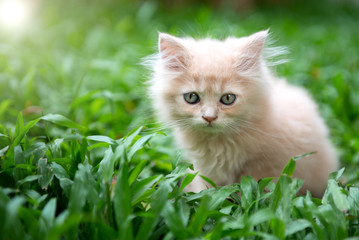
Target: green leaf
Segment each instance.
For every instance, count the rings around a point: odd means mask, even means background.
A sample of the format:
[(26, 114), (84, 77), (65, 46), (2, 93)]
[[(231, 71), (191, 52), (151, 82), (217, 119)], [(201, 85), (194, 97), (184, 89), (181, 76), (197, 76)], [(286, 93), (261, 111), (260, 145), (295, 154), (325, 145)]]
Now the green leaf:
[(311, 224), (308, 220), (304, 219), (298, 219), (294, 221), (293, 221), (286, 225), (285, 234), (286, 238), (287, 237), (293, 234), (303, 230), (309, 227), (311, 227)]
[(85, 138), (83, 138), (81, 142), (80, 149), (79, 148), (80, 152), (80, 157), (82, 162), (84, 162), (86, 159), (86, 155), (88, 150), (88, 146), (87, 139)]
[(15, 239), (23, 239), (23, 230), (20, 220), (19, 222), (18, 213), (20, 208), (26, 201), (26, 199), (22, 196), (16, 196), (10, 200), (7, 204), (5, 209), (6, 213), (5, 229), (9, 229), (14, 232)]
[(44, 220), (46, 225), (50, 228), (53, 225), (55, 217), (56, 209), (56, 200), (57, 199), (53, 198), (51, 200), (47, 202), (47, 203), (43, 209), (41, 215), (41, 216)]
[(59, 114), (48, 114), (46, 115), (41, 117), (40, 119), (57, 124), (58, 125), (70, 128), (83, 129), (84, 127)]
[[(18, 145), (27, 133), (40, 119), (36, 119), (32, 121), (31, 121), (24, 126), (20, 127), (19, 126), (18, 132), (19, 133), (15, 134), (15, 139), (13, 143), (13, 147), (14, 146)], [(21, 123), (16, 123), (20, 125)], [(21, 122), (23, 120), (19, 121)], [(21, 116), (22, 118), (22, 115)]]
[(295, 170), (296, 164), (296, 162), (292, 157), (284, 168), (282, 172), (283, 176), (284, 174), (290, 176), (291, 178)]
[[(21, 221), (22, 225), (27, 227), (27, 229), (26, 233), (32, 236), (40, 238), (44, 238), (45, 236), (42, 234), (45, 232), (42, 226), (44, 225), (40, 224), (39, 223), (39, 222), (36, 214), (35, 214), (33, 209), (29, 209), (24, 207), (20, 207), (18, 212), (18, 216)], [(15, 232), (17, 230), (16, 228)]]
[(192, 237), (193, 236), (199, 236), (202, 230), (202, 228), (206, 221), (209, 213), (210, 208), (209, 207), (210, 197), (208, 196), (204, 196), (206, 197), (203, 197), (198, 209), (197, 210), (197, 211), (192, 218), (189, 225), (188, 229), (190, 232)]
[(217, 185), (209, 178), (202, 175), (199, 175), (202, 179), (209, 183), (212, 187), (217, 188)]
[(208, 208), (211, 210), (217, 209), (232, 193), (239, 192), (239, 188), (238, 188), (237, 184), (231, 184), (233, 185), (229, 185), (221, 187), (218, 189), (213, 189), (215, 190), (210, 196), (210, 200), (208, 204)]
[(270, 204), (269, 205), (272, 210), (276, 210), (277, 209), (282, 198), (282, 190), (281, 185), (278, 181), (277, 183), (274, 190), (271, 195), (270, 202)]
[(114, 205), (115, 215), (117, 226), (119, 230), (119, 235), (120, 233), (119, 239), (126, 239), (130, 240), (133, 239), (132, 226), (132, 221), (133, 215), (132, 217), (131, 195), (130, 188), (128, 180), (128, 164), (125, 160), (124, 163), (121, 167), (118, 175), (116, 185), (115, 184)]
[(198, 172), (194, 174), (188, 173), (184, 179), (182, 180), (180, 190), (183, 191), (183, 189), (191, 183), (196, 176), (197, 176)]
[(131, 131), (123, 140), (124, 140), (125, 146), (126, 148), (131, 145), (134, 139), (138, 136), (141, 131), (142, 131), (143, 127), (142, 126), (137, 128), (136, 128)]
[(273, 235), (274, 235), (279, 239), (285, 239), (285, 225), (283, 221), (277, 218), (274, 218), (270, 220), (270, 227)]
[(187, 230), (184, 225), (181, 218), (175, 209), (172, 203), (168, 201), (167, 201), (162, 213), (165, 222), (169, 228), (169, 229), (177, 239), (187, 239)]
[(79, 164), (71, 190), (69, 205), (70, 212), (75, 213), (80, 213), (86, 202), (88, 202), (92, 207), (98, 204), (99, 198), (99, 194), (96, 188), (97, 187), (97, 183), (91, 173), (92, 169), (92, 165), (86, 164)]
[(37, 142), (33, 144), (28, 148), (24, 151), (24, 155), (25, 159), (29, 159), (29, 158), (33, 157), (32, 161), (33, 163), (37, 163), (39, 159), (44, 157), (47, 150), (48, 150), (48, 146), (45, 143), (41, 142)]
[(98, 228), (98, 232), (97, 235), (95, 235), (93, 239), (117, 239), (117, 235), (118, 235), (115, 229), (109, 226), (106, 222), (103, 221), (96, 223), (96, 233)]
[(41, 188), (46, 189), (52, 180), (54, 175), (53, 169), (47, 165), (47, 159), (39, 159), (38, 166), (38, 174), (41, 176), (38, 181), (41, 187)]
[(115, 158), (111, 147), (109, 147), (106, 151), (104, 157), (100, 163), (100, 166), (98, 172), (102, 174), (103, 181), (108, 183), (112, 181), (113, 176), (114, 172)]
[(221, 222), (216, 222), (215, 226), (212, 230), (212, 231), (208, 233), (205, 237), (205, 239), (221, 239), (221, 237), (223, 230), (223, 225), (225, 225)]
[(147, 160), (142, 160), (141, 162), (137, 164), (137, 165), (132, 171), (129, 178), (129, 183), (131, 186), (142, 171), (146, 165), (147, 164)]
[(50, 165), (53, 170), (53, 171), (55, 175), (59, 180), (63, 178), (70, 178), (68, 174), (64, 168), (62, 166), (55, 162), (51, 162)]
[(129, 160), (132, 159), (133, 155), (139, 150), (143, 148), (150, 140), (153, 136), (157, 134), (158, 133), (154, 133), (154, 134), (147, 135), (142, 137), (139, 139), (132, 145), (128, 154), (128, 158)]
[(96, 148), (107, 148), (112, 145), (110, 145), (110, 144), (102, 142), (94, 144), (92, 144), (92, 145), (88, 147), (88, 151), (90, 151)]
[(272, 177), (268, 177), (270, 178), (263, 178), (258, 181), (258, 187), (260, 192), (263, 192), (270, 182), (271, 182), (276, 178)]
[(0, 157), (4, 156), (7, 151), (8, 151), (9, 147), (10, 146), (7, 146), (2, 149), (0, 149)]
[(73, 181), (68, 178), (70, 178), (68, 174), (64, 168), (60, 165), (55, 162), (50, 163), (54, 173), (54, 174), (59, 181), (61, 187), (64, 191), (67, 196), (70, 196), (71, 190), (72, 184), (73, 186)]
[(14, 147), (14, 155), (15, 167), (13, 170), (13, 172), (14, 180), (17, 181), (24, 178), (27, 174), (27, 167), (26, 169), (22, 168), (17, 168), (17, 166), (25, 164), (24, 154), (20, 146), (18, 145)]
[(358, 209), (359, 211), (359, 202), (356, 200), (359, 199), (359, 188), (357, 187), (351, 187), (349, 190), (349, 196), (350, 196), (348, 200), (350, 201), (350, 205), (351, 205), (350, 209)]
[(302, 158), (313, 155), (314, 154), (316, 154), (315, 150), (314, 152), (311, 152), (307, 153), (297, 156), (293, 157), (293, 160), (296, 161)]
[(149, 212), (152, 214), (146, 218), (145, 219), (141, 225), (136, 236), (136, 240), (147, 240), (151, 235), (154, 229), (160, 218), (161, 213), (163, 209), (168, 198), (169, 193), (173, 190), (173, 186), (172, 185), (175, 179), (171, 178), (172, 179), (166, 179), (162, 181), (159, 187), (153, 195), (152, 193), (151, 202), (151, 208)]
[(262, 223), (269, 221), (275, 218), (276, 218), (276, 216), (273, 211), (269, 208), (265, 208), (259, 210), (250, 216), (248, 220), (248, 224), (251, 226), (255, 226)]
[(20, 185), (25, 184), (23, 183), (31, 182), (37, 180), (42, 176), (40, 175), (30, 175), (28, 176), (23, 179), (18, 181), (17, 183)]
[(73, 140), (81, 140), (85, 137), (80, 134), (76, 132), (74, 132), (74, 133), (66, 135), (64, 138), (64, 140), (70, 141)]
[(115, 143), (117, 142), (109, 137), (101, 135), (94, 135), (92, 136), (88, 136), (87, 139), (90, 140), (94, 141), (107, 143), (111, 145), (117, 144)]
[(61, 158), (62, 154), (61, 146), (64, 141), (64, 139), (60, 138), (56, 139), (55, 138), (54, 142), (51, 146), (51, 150), (53, 158)]
[[(18, 115), (16, 124), (15, 133), (15, 140), (21, 133), (22, 132), (23, 132), (24, 127), (23, 116), (21, 112)], [(15, 145), (17, 145), (16, 143)]]
[(254, 180), (251, 176), (242, 176), (241, 179), (240, 183), (240, 187), (242, 198), (242, 205), (244, 210), (246, 210), (252, 205), (253, 199), (253, 194), (254, 190), (253, 188), (254, 184), (256, 184)]
[(345, 168), (341, 168), (341, 169), (335, 172), (331, 173), (329, 178), (332, 179), (336, 180), (334, 181), (339, 181), (340, 178), (343, 174), (345, 170)]
[(185, 227), (186, 226), (187, 226), (189, 221), (190, 213), (190, 206), (183, 198), (179, 198), (177, 202), (178, 204), (178, 211), (177, 211)]
[(24, 197), (20, 196), (15, 196), (15, 197), (11, 199), (12, 200), (8, 202), (6, 206), (6, 223), (7, 227), (15, 228), (14, 227), (18, 228), (20, 231), (21, 227), (20, 223), (18, 220), (18, 213), (19, 209), (26, 201), (26, 199)]
[(322, 200), (323, 205), (324, 204), (330, 204), (330, 200), (329, 202), (330, 197), (332, 198), (336, 207), (342, 211), (346, 211), (348, 210), (350, 206), (347, 195), (343, 192), (342, 188), (338, 186), (338, 183), (333, 179), (329, 179), (328, 184), (328, 186)]
[(157, 182), (161, 179), (161, 176), (151, 176), (133, 184), (132, 189), (132, 205), (134, 205), (136, 204), (141, 200), (143, 195)]

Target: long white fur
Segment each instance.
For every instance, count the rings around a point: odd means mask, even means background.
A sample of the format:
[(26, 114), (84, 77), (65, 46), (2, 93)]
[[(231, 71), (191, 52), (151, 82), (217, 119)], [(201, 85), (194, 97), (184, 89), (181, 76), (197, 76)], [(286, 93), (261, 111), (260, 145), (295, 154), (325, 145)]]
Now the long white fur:
[[(290, 157), (315, 151), (315, 154), (298, 161), (295, 176), (304, 179), (303, 191), (310, 190), (314, 196), (321, 196), (326, 186), (329, 173), (337, 169), (338, 162), (335, 150), (328, 139), (328, 131), (318, 112), (316, 105), (304, 89), (290, 85), (283, 79), (275, 77), (269, 68), (270, 60), (286, 52), (284, 48), (267, 48), (266, 42), (268, 31), (263, 31), (244, 38), (228, 38), (223, 41), (208, 39), (196, 40), (189, 38), (179, 38), (166, 34), (159, 34), (159, 53), (146, 63), (154, 69), (150, 81), (149, 93), (159, 120), (172, 129), (178, 145), (185, 150), (187, 158), (193, 162), (196, 170), (215, 181), (218, 186), (238, 182), (243, 175), (250, 175), (257, 179), (278, 176)], [(185, 102), (182, 95), (187, 92), (197, 92), (201, 99), (200, 103), (192, 105)], [(236, 93), (237, 99), (233, 105), (225, 106), (219, 102), (221, 94)], [(208, 186), (197, 177), (187, 190), (198, 192)], [(203, 115), (214, 110), (218, 118), (210, 124), (204, 120)]]

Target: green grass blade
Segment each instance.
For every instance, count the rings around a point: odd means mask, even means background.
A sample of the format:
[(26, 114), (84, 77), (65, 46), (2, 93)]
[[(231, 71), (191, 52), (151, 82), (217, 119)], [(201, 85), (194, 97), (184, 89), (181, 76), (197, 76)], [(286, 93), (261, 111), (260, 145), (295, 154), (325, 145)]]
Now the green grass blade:
[(17, 181), (24, 178), (28, 172), (26, 169), (19, 167), (20, 165), (24, 165), (26, 166), (25, 162), (24, 154), (20, 146), (18, 145), (14, 147), (14, 155), (15, 167), (13, 170), (13, 172), (14, 180)]
[(153, 195), (152, 193), (150, 204), (151, 208), (150, 210), (151, 216), (146, 217), (145, 219), (139, 228), (138, 233), (136, 236), (136, 240), (145, 240), (149, 239), (154, 229), (160, 218), (161, 213), (166, 204), (165, 204), (168, 199), (168, 194), (172, 191), (173, 187), (172, 185), (174, 181), (174, 179), (166, 179), (162, 181), (159, 187)]
[(102, 142), (107, 143), (111, 145), (115, 145), (116, 143), (116, 141), (111, 138), (107, 136), (99, 135), (95, 135), (91, 136), (85, 137), (89, 140), (100, 142)]
[(188, 238), (187, 231), (181, 218), (175, 209), (172, 203), (171, 203), (167, 201), (162, 213), (164, 220), (167, 225), (169, 229), (177, 239), (186, 239)]
[(114, 202), (115, 217), (118, 229), (120, 239), (126, 239), (130, 240), (133, 239), (132, 214), (131, 199), (131, 195), (130, 188), (128, 180), (128, 173), (129, 171), (127, 162), (125, 158), (124, 163), (120, 168), (115, 187)]
[(106, 151), (104, 155), (104, 157), (100, 163), (100, 167), (99, 168), (98, 173), (100, 173), (102, 177), (104, 182), (110, 183), (112, 180), (114, 169), (115, 162), (115, 158), (111, 147), (109, 147)]
[(333, 179), (329, 179), (328, 184), (328, 186), (322, 200), (323, 205), (324, 204), (330, 204), (330, 197), (333, 201), (335, 206), (342, 211), (347, 211), (350, 207), (347, 195), (343, 189), (339, 187), (337, 182)]
[(52, 226), (54, 222), (56, 210), (57, 203), (56, 205), (56, 200), (57, 199), (53, 198), (49, 200), (43, 209), (41, 213), (41, 216), (44, 220), (45, 224), (46, 224), (48, 229), (50, 229)]
[(188, 229), (192, 237), (193, 236), (199, 236), (202, 230), (202, 228), (206, 221), (209, 213), (210, 208), (209, 207), (210, 197), (206, 196), (204, 197), (203, 197), (200, 203), (199, 207), (194, 215), (191, 220), (189, 225)]
[(141, 162), (137, 164), (137, 165), (132, 171), (129, 177), (129, 183), (131, 186), (142, 171), (146, 165), (148, 161), (146, 160), (142, 160)]
[(134, 129), (129, 133), (127, 135), (124, 139), (125, 147), (126, 147), (130, 146), (133, 142), (134, 139), (139, 135), (143, 128), (142, 126)]
[(256, 212), (249, 217), (248, 222), (247, 224), (251, 226), (255, 226), (260, 224), (271, 220), (276, 218), (277, 217), (273, 211), (269, 208), (263, 208), (265, 209), (261, 209)]
[(286, 165), (282, 172), (282, 174), (283, 174), (287, 175), (291, 177), (293, 174), (295, 170), (296, 165), (296, 161), (292, 158), (291, 157), (289, 161)]
[(133, 184), (131, 189), (132, 195), (132, 205), (134, 205), (141, 201), (143, 196), (145, 196), (146, 192), (148, 192), (153, 185), (161, 179), (161, 176), (151, 176)]
[(18, 181), (17, 183), (20, 185), (22, 185), (22, 184), (38, 180), (41, 176), (42, 175), (30, 175), (26, 177), (25, 178)]
[(83, 129), (84, 127), (77, 123), (76, 123), (60, 114), (48, 114), (46, 115), (41, 117), (40, 119), (57, 124), (58, 125), (65, 127), (79, 129)]
[(19, 135), (23, 132), (24, 128), (23, 116), (21, 112), (18, 115), (16, 123), (15, 133), (14, 138), (15, 136), (15, 139), (19, 137)]
[(198, 172), (194, 174), (188, 173), (182, 181), (181, 183), (180, 190), (183, 191), (183, 189), (191, 183), (196, 176), (197, 176)]
[(15, 146), (19, 144), (24, 137), (28, 132), (40, 119), (36, 119), (32, 121), (31, 121), (24, 126), (22, 127), (20, 127), (19, 131), (18, 129), (18, 133), (19, 134), (15, 135), (15, 137), (14, 141), (12, 145)]
[(131, 147), (129, 152), (128, 153), (128, 159), (131, 160), (133, 156), (137, 151), (141, 149), (149, 142), (151, 138), (157, 134), (157, 133), (154, 134), (146, 135), (137, 140)]
[(212, 187), (217, 188), (217, 186), (214, 182), (214, 181), (209, 178), (202, 175), (199, 175), (200, 177), (212, 186)]
[(285, 232), (285, 236), (287, 237), (291, 235), (300, 231), (302, 231), (307, 228), (311, 227), (311, 223), (305, 219), (300, 219), (293, 221), (287, 224), (286, 227)]
[(7, 146), (1, 149), (0, 150), (0, 157), (5, 156), (5, 153), (9, 150), (9, 146)]
[(39, 185), (40, 183), (41, 188), (46, 189), (52, 180), (54, 175), (53, 169), (49, 166), (48, 167), (47, 159), (40, 159), (38, 163), (38, 175), (42, 176), (38, 179)]

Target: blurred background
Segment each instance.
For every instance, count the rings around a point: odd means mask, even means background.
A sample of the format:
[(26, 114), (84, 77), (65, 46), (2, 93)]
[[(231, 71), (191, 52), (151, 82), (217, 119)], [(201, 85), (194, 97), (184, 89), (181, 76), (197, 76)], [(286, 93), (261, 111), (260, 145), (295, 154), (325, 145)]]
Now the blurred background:
[[(359, 1), (339, 1), (241, 0), (237, 1), (221, 0), (196, 1), (166, 0), (130, 1), (90, 0), (0, 0), (0, 133), (5, 133), (14, 128), (18, 113), (22, 112), (27, 122), (47, 113), (62, 114), (84, 126), (83, 135), (96, 134), (119, 138), (135, 127), (142, 125), (152, 126), (155, 120), (151, 116), (151, 109), (147, 99), (145, 82), (150, 72), (141, 65), (142, 58), (156, 52), (158, 31), (165, 32), (179, 36), (191, 36), (195, 38), (210, 37), (222, 39), (228, 36), (243, 36), (269, 28), (276, 45), (288, 47), (290, 52), (287, 57), (289, 62), (275, 68), (279, 76), (287, 78), (289, 82), (307, 88), (318, 103), (322, 114), (330, 128), (332, 139), (338, 149), (342, 163), (348, 169), (347, 180), (358, 179), (359, 155), (359, 73), (358, 65), (359, 55)], [(29, 132), (35, 139), (41, 139), (45, 134), (46, 126), (40, 123)], [(72, 130), (58, 127), (52, 127), (47, 130), (49, 135), (60, 136)]]

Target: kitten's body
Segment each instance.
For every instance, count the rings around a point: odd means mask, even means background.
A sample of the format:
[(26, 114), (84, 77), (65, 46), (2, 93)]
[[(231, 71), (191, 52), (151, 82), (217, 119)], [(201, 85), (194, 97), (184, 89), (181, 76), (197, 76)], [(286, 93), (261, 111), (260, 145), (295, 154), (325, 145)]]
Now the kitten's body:
[[(185, 150), (187, 158), (193, 161), (195, 169), (199, 170), (201, 174), (210, 178), (218, 185), (223, 185), (239, 182), (241, 176), (250, 175), (256, 179), (279, 176), (283, 168), (291, 157), (315, 151), (316, 153), (298, 161), (294, 176), (305, 180), (303, 190), (309, 189), (316, 196), (321, 196), (326, 186), (329, 173), (337, 169), (336, 152), (327, 138), (327, 128), (318, 113), (316, 105), (302, 88), (289, 85), (284, 80), (274, 77), (270, 72), (262, 56), (263, 45), (268, 32), (260, 32), (249, 37), (237, 39), (233, 38), (226, 39), (224, 42), (208, 39), (197, 41), (190, 39), (180, 39), (164, 34), (160, 35), (160, 58), (156, 61), (150, 92), (160, 120), (174, 128), (174, 134), (179, 146)], [(197, 192), (205, 188), (205, 183), (198, 178), (190, 185), (189, 190)], [(183, 95), (194, 92), (199, 100), (195, 103), (186, 102)], [(235, 101), (230, 104), (224, 104), (221, 99), (227, 94), (235, 95)]]

